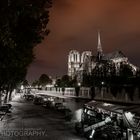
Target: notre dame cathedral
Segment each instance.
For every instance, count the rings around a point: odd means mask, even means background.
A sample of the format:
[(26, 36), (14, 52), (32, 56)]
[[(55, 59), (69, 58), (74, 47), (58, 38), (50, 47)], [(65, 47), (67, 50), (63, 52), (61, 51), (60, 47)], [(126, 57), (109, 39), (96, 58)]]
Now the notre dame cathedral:
[[(79, 82), (83, 81), (82, 80), (82, 77), (83, 73), (92, 74), (90, 73), (96, 69), (99, 69), (100, 71), (104, 71), (106, 72), (95, 73), (98, 74), (103, 74), (110, 75), (111, 73), (112, 72), (116, 74), (116, 75), (119, 74), (120, 66), (122, 64), (127, 64), (132, 69), (133, 73), (134, 74), (135, 74), (138, 68), (129, 62), (128, 58), (120, 51), (112, 52), (113, 53), (104, 54), (103, 51), (101, 43), (100, 33), (98, 31), (98, 40), (97, 51), (96, 55), (93, 55), (92, 51), (85, 51), (81, 54), (77, 51), (76, 50), (72, 50), (69, 52), (68, 59), (68, 75), (73, 78), (76, 76)], [(105, 66), (104, 68), (102, 67)]]

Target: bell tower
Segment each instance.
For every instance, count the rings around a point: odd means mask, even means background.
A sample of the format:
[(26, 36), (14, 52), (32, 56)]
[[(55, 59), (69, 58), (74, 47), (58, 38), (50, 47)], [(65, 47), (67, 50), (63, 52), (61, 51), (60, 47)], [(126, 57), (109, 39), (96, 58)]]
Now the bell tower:
[(77, 73), (80, 67), (80, 53), (79, 52), (75, 50), (71, 50), (69, 53), (68, 58), (68, 75), (73, 78), (77, 75)]

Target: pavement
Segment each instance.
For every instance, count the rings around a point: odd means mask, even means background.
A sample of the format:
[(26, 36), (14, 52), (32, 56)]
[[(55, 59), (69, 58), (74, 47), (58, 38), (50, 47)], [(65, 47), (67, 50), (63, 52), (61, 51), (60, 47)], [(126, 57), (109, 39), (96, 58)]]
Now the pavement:
[(22, 96), (18, 94), (15, 97), (11, 102), (12, 106), (12, 110), (11, 113), (7, 114), (0, 123), (0, 140), (85, 140), (85, 138), (78, 136), (75, 131), (73, 127), (73, 123), (71, 122), (66, 122), (64, 118), (64, 114), (53, 109), (48, 109), (41, 107), (43, 106), (35, 105), (31, 102), (25, 100)]

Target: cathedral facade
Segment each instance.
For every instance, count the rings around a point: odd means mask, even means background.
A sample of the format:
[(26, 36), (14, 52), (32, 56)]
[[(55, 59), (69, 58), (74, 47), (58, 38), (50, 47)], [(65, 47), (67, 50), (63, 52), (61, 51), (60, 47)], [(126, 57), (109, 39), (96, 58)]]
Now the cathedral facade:
[(133, 74), (135, 74), (137, 70), (137, 67), (130, 63), (127, 57), (120, 51), (112, 52), (113, 53), (104, 54), (103, 51), (101, 41), (100, 34), (98, 31), (98, 42), (96, 55), (93, 55), (92, 51), (85, 51), (81, 54), (76, 50), (72, 50), (69, 52), (68, 59), (68, 75), (73, 78), (76, 77), (79, 82), (82, 82), (82, 79), (83, 73), (91, 74), (92, 71), (98, 67), (98, 68), (102, 69), (102, 66), (105, 64), (107, 64), (106, 73), (106, 75), (109, 75), (111, 72), (112, 67), (114, 68), (116, 76), (118, 74), (119, 74), (120, 65), (123, 64), (128, 64), (131, 68), (133, 72)]

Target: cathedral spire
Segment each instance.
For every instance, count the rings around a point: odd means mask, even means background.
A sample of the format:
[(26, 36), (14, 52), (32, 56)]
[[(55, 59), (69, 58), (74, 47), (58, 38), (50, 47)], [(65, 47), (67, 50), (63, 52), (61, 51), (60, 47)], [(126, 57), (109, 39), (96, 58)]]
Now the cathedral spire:
[(98, 44), (97, 49), (98, 53), (101, 53), (101, 55), (103, 51), (102, 48), (101, 42), (100, 31), (98, 31)]
[(98, 42), (97, 49), (97, 53), (98, 57), (97, 55), (98, 59), (98, 60), (102, 60), (101, 59), (103, 55), (103, 50), (102, 49), (101, 40), (100, 31), (98, 31)]

